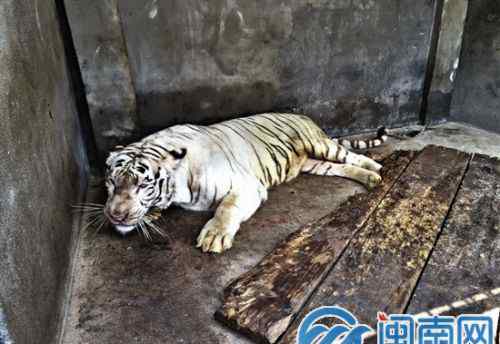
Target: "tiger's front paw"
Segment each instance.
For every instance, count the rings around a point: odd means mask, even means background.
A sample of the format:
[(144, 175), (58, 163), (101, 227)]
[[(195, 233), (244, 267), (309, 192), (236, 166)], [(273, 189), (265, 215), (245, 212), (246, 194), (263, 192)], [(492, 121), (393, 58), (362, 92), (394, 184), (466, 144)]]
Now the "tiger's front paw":
[(228, 230), (221, 226), (218, 226), (214, 221), (209, 221), (204, 227), (201, 231), (198, 237), (197, 242), (197, 247), (201, 248), (203, 252), (222, 253), (222, 252), (231, 248), (233, 243), (234, 235)]

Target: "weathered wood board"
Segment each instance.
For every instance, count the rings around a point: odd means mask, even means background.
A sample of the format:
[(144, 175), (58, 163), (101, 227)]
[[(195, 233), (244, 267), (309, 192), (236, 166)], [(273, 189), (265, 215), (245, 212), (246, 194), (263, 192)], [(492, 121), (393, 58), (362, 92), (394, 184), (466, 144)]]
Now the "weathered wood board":
[(427, 147), (410, 165), (378, 207), (358, 234), (321, 285), (278, 343), (295, 343), (297, 328), (305, 314), (317, 307), (327, 305), (339, 305), (353, 312), (361, 322), (375, 326), (377, 312), (398, 313), (403, 312), (413, 291), (458, 189), (469, 160), (469, 155), (454, 150), (436, 147)]
[(408, 307), (407, 311), (412, 314), (417, 314), (423, 312), (430, 312), (437, 314), (456, 315), (460, 313), (481, 313), (492, 308), (500, 306), (500, 160), (476, 155), (471, 162), (446, 223)]
[(411, 152), (396, 152), (384, 161), (383, 183), (370, 193), (355, 195), (329, 215), (318, 221), (303, 227), (294, 233), (278, 246), (256, 266), (233, 282), (226, 288), (222, 307), (216, 313), (216, 318), (231, 327), (259, 341), (274, 343), (286, 329), (312, 292), (343, 251), (353, 236), (362, 226), (417, 153)]

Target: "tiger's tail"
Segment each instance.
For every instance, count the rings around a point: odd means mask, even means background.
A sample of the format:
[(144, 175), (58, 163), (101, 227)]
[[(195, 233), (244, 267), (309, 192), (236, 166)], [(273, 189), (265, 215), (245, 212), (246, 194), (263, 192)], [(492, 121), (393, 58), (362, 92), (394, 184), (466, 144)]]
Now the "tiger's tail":
[(376, 147), (382, 144), (387, 141), (388, 135), (385, 127), (380, 127), (377, 132), (377, 137), (373, 139), (359, 140), (352, 140), (342, 139), (338, 140), (339, 144), (348, 149), (364, 149)]

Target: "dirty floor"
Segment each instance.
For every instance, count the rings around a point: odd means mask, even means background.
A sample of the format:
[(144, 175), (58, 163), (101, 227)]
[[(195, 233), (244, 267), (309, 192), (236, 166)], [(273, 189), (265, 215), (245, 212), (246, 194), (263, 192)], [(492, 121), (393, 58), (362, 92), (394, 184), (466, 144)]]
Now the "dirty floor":
[[(210, 217), (210, 213), (197, 213), (174, 209), (165, 212), (162, 227), (169, 235), (168, 240), (157, 238), (151, 244), (137, 233), (124, 238), (107, 228), (103, 228), (96, 236), (92, 228), (82, 231), (74, 262), (72, 287), (65, 318), (62, 343), (234, 343), (243, 344), (252, 342), (214, 321), (214, 314), (221, 304), (223, 288), (231, 281), (256, 264), (280, 242), (303, 225), (326, 215), (352, 195), (365, 190), (359, 185), (346, 179), (302, 175), (294, 181), (275, 188), (270, 192), (268, 200), (248, 222), (243, 225), (231, 250), (221, 255), (205, 255), (194, 247), (195, 238), (206, 220)], [(385, 157), (396, 149), (420, 149), (430, 144), (444, 146), (464, 151), (500, 157), (500, 136), (460, 124), (448, 123), (443, 125), (425, 128), (417, 126), (398, 130), (385, 146), (372, 151), (373, 157)], [(94, 182), (89, 191), (89, 201), (102, 201), (100, 182)]]

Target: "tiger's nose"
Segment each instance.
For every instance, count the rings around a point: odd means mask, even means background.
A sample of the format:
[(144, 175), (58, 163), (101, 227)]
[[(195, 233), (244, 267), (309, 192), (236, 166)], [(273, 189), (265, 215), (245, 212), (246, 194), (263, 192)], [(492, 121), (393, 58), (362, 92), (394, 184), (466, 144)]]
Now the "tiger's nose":
[(128, 218), (129, 212), (127, 211), (124, 212), (119, 209), (118, 209), (114, 208), (116, 209), (111, 209), (108, 213), (108, 214), (111, 219), (112, 220), (116, 222), (122, 222)]

